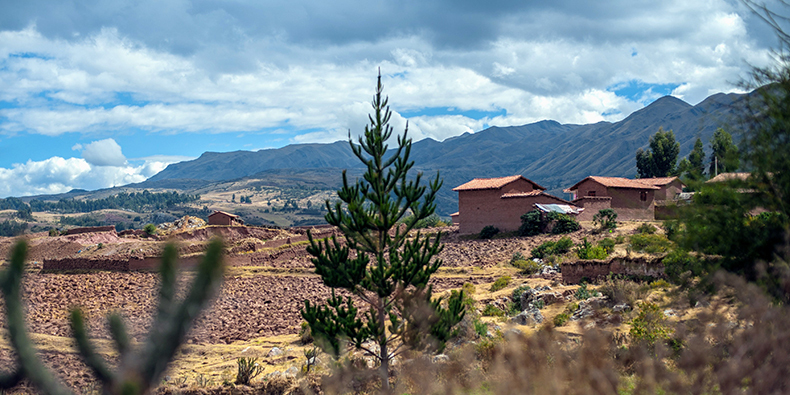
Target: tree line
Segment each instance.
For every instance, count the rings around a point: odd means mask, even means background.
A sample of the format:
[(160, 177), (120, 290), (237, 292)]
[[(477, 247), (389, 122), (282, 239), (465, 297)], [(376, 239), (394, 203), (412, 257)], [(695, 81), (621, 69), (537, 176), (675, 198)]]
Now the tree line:
[[(196, 201), (200, 199), (200, 195), (183, 194), (176, 192), (171, 192), (153, 193), (146, 190), (138, 193), (130, 193), (122, 192), (116, 195), (100, 199), (90, 200), (62, 199), (56, 202), (49, 202), (38, 200), (31, 200), (29, 205), (33, 212), (41, 212), (46, 211), (62, 213), (84, 213), (104, 209), (121, 209), (134, 211), (138, 212), (146, 210), (158, 210), (180, 204), (188, 203)], [(16, 199), (14, 198), (3, 199), (5, 200)]]
[(677, 176), (689, 181), (702, 181), (722, 173), (736, 171), (740, 166), (739, 149), (733, 142), (732, 135), (720, 127), (716, 130), (709, 142), (710, 153), (706, 161), (706, 156), (702, 139), (698, 137), (690, 154), (678, 162), (680, 144), (676, 141), (673, 130), (665, 131), (660, 127), (656, 134), (650, 137), (648, 150), (638, 149), (636, 153), (637, 177), (642, 178)]

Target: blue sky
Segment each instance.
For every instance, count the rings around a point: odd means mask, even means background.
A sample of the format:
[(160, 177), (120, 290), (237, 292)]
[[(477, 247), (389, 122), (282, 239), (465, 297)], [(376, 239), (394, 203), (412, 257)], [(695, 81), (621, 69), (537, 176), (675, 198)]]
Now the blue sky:
[(492, 126), (520, 125), (547, 119), (576, 124), (620, 120), (667, 93), (694, 104), (717, 92), (740, 92), (736, 84), (748, 76), (751, 65), (767, 65), (776, 40), (772, 32), (740, 2), (728, 0), (685, 1), (560, 1), (543, 4), (520, 1), (332, 1), (96, 0), (90, 8), (75, 0), (13, 0), (4, 2), (0, 14), (0, 197), (64, 192), (74, 188), (93, 189), (142, 181), (174, 162), (194, 158), (206, 151), (254, 150), (281, 147), (288, 144), (332, 142), (363, 131), (379, 68), (394, 113), (393, 122), (398, 129), (408, 120), (412, 137), (440, 140)]

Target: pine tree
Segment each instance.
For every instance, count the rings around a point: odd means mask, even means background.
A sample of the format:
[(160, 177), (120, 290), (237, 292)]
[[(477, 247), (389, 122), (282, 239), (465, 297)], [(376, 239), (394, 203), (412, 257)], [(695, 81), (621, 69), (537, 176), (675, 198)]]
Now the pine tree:
[(659, 129), (649, 140), (649, 150), (645, 151), (640, 148), (636, 154), (636, 161), (638, 174), (638, 178), (663, 177), (670, 176), (676, 172), (676, 164), (679, 151), (679, 143), (676, 142), (674, 134), (672, 130), (665, 132), (661, 126)]
[(705, 159), (705, 155), (702, 140), (698, 137), (695, 142), (694, 147), (688, 157), (688, 160), (690, 164), (688, 171), (693, 179), (697, 180), (702, 179), (705, 169), (704, 163)]
[[(432, 238), (418, 233), (413, 237), (407, 236), (418, 221), (428, 217), (434, 212), (436, 195), (442, 183), (438, 174), (428, 187), (420, 185), (421, 172), (412, 181), (406, 176), (415, 162), (409, 160), (411, 140), (407, 138), (408, 125), (403, 135), (397, 137), (398, 148), (387, 156), (387, 143), (394, 129), (388, 124), (391, 116), (387, 98), (382, 98), (381, 76), (379, 74), (370, 123), (356, 144), (350, 140), (352, 152), (367, 166), (367, 173), (353, 185), (349, 185), (345, 170), (342, 175), (343, 186), (338, 192), (339, 201), (334, 206), (327, 200), (326, 222), (338, 227), (345, 237), (346, 246), (336, 240), (315, 241), (308, 232), (310, 243), (307, 251), (314, 256), (312, 260), (325, 285), (333, 289), (331, 296), (323, 306), (306, 301), (302, 313), (319, 345), (328, 352), (338, 356), (347, 342), (378, 360), (383, 390), (389, 391), (389, 364), (392, 359), (407, 350), (442, 349), (446, 340), (452, 336), (452, 327), (464, 317), (461, 293), (450, 298), (445, 307), (441, 299), (433, 299), (428, 279), (442, 264), (441, 260), (433, 259), (443, 248), (439, 234)], [(352, 297), (337, 296), (335, 291), (342, 288), (369, 307), (363, 315), (355, 306)], [(404, 226), (395, 226), (403, 219)], [(375, 347), (367, 341), (373, 340)]]
[(733, 142), (732, 135), (721, 128), (718, 128), (710, 140), (712, 152), (710, 158), (709, 174), (712, 176), (722, 173), (736, 171), (740, 166), (740, 162), (738, 148)]

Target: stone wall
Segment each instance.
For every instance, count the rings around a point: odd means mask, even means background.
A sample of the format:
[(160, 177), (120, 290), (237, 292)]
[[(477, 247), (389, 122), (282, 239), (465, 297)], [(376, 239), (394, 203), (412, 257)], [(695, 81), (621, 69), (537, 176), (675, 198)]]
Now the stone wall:
[(615, 257), (607, 261), (601, 260), (581, 260), (573, 262), (562, 263), (561, 268), (562, 282), (565, 284), (578, 284), (584, 277), (591, 281), (596, 281), (601, 280), (610, 274), (639, 277), (665, 278), (665, 276), (662, 258), (630, 257)]

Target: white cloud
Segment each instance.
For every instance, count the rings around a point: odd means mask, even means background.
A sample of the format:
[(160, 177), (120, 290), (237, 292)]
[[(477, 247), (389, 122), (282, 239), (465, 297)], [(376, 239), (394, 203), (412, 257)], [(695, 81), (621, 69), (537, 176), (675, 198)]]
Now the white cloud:
[(97, 166), (122, 166), (126, 164), (126, 159), (122, 152), (121, 148), (113, 138), (101, 140), (92, 142), (86, 145), (82, 150), (82, 155), (85, 160), (92, 165)]
[(105, 166), (99, 166), (93, 165), (83, 158), (72, 158), (52, 157), (42, 161), (28, 161), (23, 164), (15, 164), (10, 168), (0, 168), (0, 197), (64, 193), (74, 189), (81, 189), (92, 190), (141, 182), (162, 170), (169, 164), (179, 161), (184, 157), (170, 158), (154, 158), (144, 161), (141, 165)]

